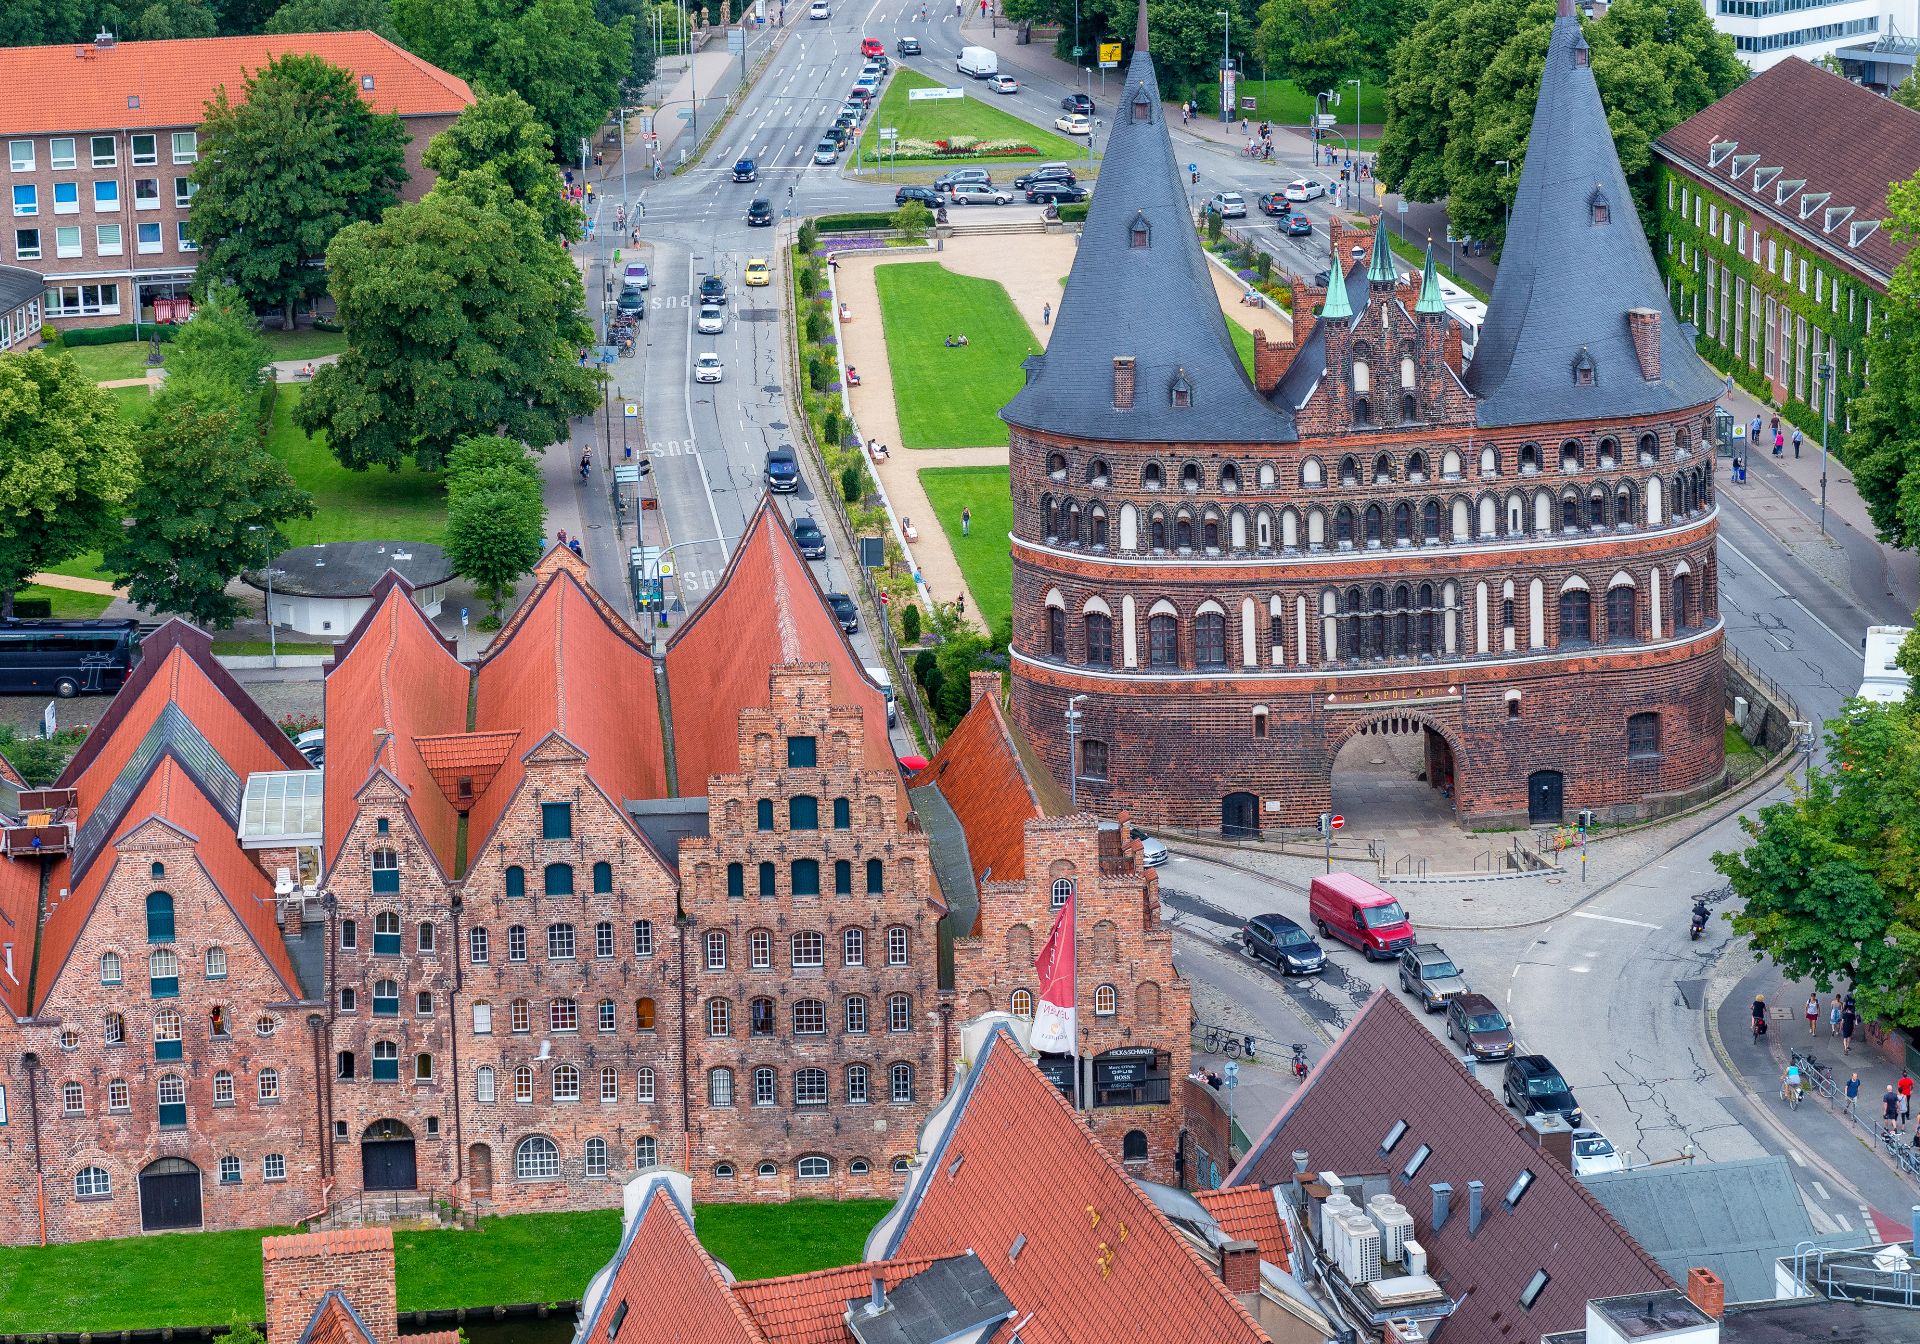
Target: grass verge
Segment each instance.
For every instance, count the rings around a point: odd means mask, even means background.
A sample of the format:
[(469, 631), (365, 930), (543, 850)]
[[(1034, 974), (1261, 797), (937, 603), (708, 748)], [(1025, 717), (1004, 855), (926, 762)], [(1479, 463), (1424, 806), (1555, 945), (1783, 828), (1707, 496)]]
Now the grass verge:
[[(213, 640), (210, 649), (217, 656), (269, 656), (275, 651), (272, 642), (265, 640)], [(331, 655), (335, 646), (330, 644), (308, 643), (285, 640), (278, 642), (278, 653), (282, 656), (313, 655)]]
[[(0, 1329), (25, 1334), (225, 1325), (234, 1320), (258, 1321), (264, 1316), (260, 1240), (289, 1228), (174, 1235), (0, 1250)], [(403, 1311), (576, 1300), (617, 1247), (621, 1217), (615, 1209), (483, 1219), (474, 1230), (396, 1231), (395, 1240), (398, 1309)], [(763, 1278), (857, 1263), (867, 1235), (892, 1203), (885, 1200), (797, 1201), (782, 1205), (706, 1205), (696, 1209), (696, 1227), (703, 1243), (741, 1279)]]
[[(875, 272), (903, 448), (1006, 446), (1009, 434), (997, 411), (1022, 387), (1021, 363), (1039, 344), (1000, 283), (956, 274), (933, 262), (879, 266)], [(970, 344), (959, 349), (944, 345), (946, 336), (964, 332)]]
[(1724, 725), (1724, 750), (1726, 757), (1730, 759), (1743, 756), (1754, 756), (1759, 754), (1754, 746), (1748, 743), (1737, 726), (1729, 722)]
[(147, 342), (141, 341), (92, 346), (69, 347), (64, 351), (84, 375), (96, 381), (143, 378), (151, 367), (146, 360), (151, 348)]
[(344, 353), (347, 347), (347, 339), (344, 332), (329, 332), (310, 327), (286, 331), (269, 330), (262, 333), (273, 353), (272, 358), (277, 361), (314, 358)]
[[(955, 467), (921, 469), (919, 479), (977, 604), (979, 615), (991, 630), (1011, 614), (1011, 562), (1008, 537), (1013, 526), (1009, 467)], [(969, 536), (961, 536), (961, 509), (970, 509), (972, 517)]]
[(151, 391), (148, 387), (133, 386), (104, 389), (100, 389), (114, 404), (117, 412), (123, 419), (136, 426), (143, 424), (151, 410)]
[(1252, 331), (1229, 314), (1228, 329), (1235, 348), (1250, 380), (1255, 377), (1255, 354)]
[(317, 512), (312, 518), (292, 521), (284, 528), (290, 546), (354, 540), (394, 540), (439, 543), (444, 537), (445, 507), (439, 476), (409, 465), (394, 473), (380, 469), (357, 472), (346, 469), (335, 458), (322, 435), (310, 438), (292, 422), (293, 411), (303, 393), (301, 386), (281, 386), (267, 442), (269, 450), (285, 462), (297, 482), (313, 496)]
[[(1402, 260), (1410, 262), (1417, 269), (1424, 267), (1425, 259), (1425, 246), (1403, 239), (1390, 230), (1388, 236), (1391, 251)], [(1442, 244), (1436, 244), (1436, 268), (1441, 276), (1465, 290), (1483, 303), (1489, 302), (1488, 292), (1437, 263), (1442, 254)]]
[[(857, 143), (860, 162), (874, 162), (880, 127), (896, 128), (901, 142), (973, 137), (986, 142), (1013, 141), (1031, 149), (1030, 153), (1008, 152), (969, 154), (914, 155), (903, 152), (886, 156), (886, 161), (908, 164), (1062, 160), (1086, 160), (1086, 144), (1041, 128), (993, 105), (969, 89), (962, 99), (909, 101), (911, 89), (942, 87), (942, 82), (903, 68), (895, 71)], [(967, 85), (975, 82), (956, 75), (957, 84)]]
[(69, 589), (30, 584), (16, 590), (15, 598), (41, 598), (50, 600), (52, 607), (52, 617), (62, 619), (88, 619), (100, 616), (112, 601), (111, 595), (75, 591)]
[[(1306, 126), (1317, 110), (1315, 94), (1302, 89), (1290, 79), (1271, 79), (1259, 81), (1243, 81), (1237, 87), (1238, 97), (1255, 99), (1256, 109), (1246, 114), (1253, 121), (1267, 120), (1286, 125)], [(1379, 125), (1385, 121), (1384, 88), (1363, 86), (1360, 91), (1360, 119), (1363, 125)], [(1343, 122), (1350, 135), (1354, 120), (1354, 109), (1350, 94), (1345, 94), (1338, 106), (1326, 110), (1336, 118), (1336, 131)], [(1206, 90), (1213, 102), (1202, 99), (1202, 106), (1211, 108), (1217, 118), (1218, 92), (1212, 84)]]

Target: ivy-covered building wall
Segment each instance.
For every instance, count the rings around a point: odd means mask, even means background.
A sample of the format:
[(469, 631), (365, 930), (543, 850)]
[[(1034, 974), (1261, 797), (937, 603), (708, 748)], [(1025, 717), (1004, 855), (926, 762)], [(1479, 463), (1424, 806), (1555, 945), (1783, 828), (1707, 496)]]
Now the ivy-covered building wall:
[(1772, 217), (1757, 217), (1751, 206), (1663, 157), (1658, 166), (1652, 242), (1677, 315), (1697, 328), (1697, 348), (1704, 359), (1773, 406), (1816, 443), (1822, 420), (1820, 363), (1831, 360), (1831, 386), (1827, 391), (1832, 443), (1838, 448), (1849, 425), (1848, 405), (1864, 386), (1867, 374), (1865, 340), (1876, 304), (1884, 298), (1885, 279), (1839, 261), (1810, 234)]

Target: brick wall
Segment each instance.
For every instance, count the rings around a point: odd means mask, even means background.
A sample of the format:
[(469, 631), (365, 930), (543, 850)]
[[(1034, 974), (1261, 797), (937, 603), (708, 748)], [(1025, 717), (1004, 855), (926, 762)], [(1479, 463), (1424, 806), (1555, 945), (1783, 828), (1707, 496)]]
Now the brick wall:
[(392, 1344), (397, 1339), (395, 1257), (392, 1230), (382, 1227), (265, 1238), (261, 1244), (268, 1344), (295, 1344), (326, 1292), (339, 1290), (362, 1320), (376, 1344)]

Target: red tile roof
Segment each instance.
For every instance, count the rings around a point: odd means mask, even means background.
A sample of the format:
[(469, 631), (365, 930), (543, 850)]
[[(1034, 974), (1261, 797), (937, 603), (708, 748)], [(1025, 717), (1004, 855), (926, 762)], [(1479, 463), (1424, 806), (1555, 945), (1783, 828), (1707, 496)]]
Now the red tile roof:
[(312, 1233), (281, 1235), (263, 1238), (261, 1244), (263, 1263), (282, 1259), (326, 1255), (345, 1255), (384, 1250), (391, 1252), (394, 1244), (392, 1229), (388, 1227), (346, 1229)]
[[(1394, 1193), (1413, 1216), (1433, 1273), (1460, 1304), (1443, 1332), (1467, 1340), (1529, 1339), (1581, 1326), (1589, 1299), (1675, 1286), (1664, 1271), (1569, 1171), (1534, 1147), (1520, 1123), (1410, 1011), (1384, 990), (1375, 992), (1228, 1179), (1229, 1187), (1265, 1187), (1292, 1179), (1294, 1149), (1307, 1151), (1310, 1170), (1342, 1173), (1394, 1171)], [(1468, 1235), (1467, 1182), (1484, 1181), (1486, 1217), (1476, 1234)], [(1439, 1231), (1432, 1229), (1431, 1183), (1452, 1184), (1452, 1213)], [(1432, 1149), (1412, 1185), (1398, 1178), (1398, 1171), (1421, 1144)], [(1551, 1279), (1530, 1310), (1517, 1305), (1523, 1288), (1542, 1269)], [(1535, 1177), (1516, 1206), (1507, 1210), (1502, 1199), (1523, 1170)], [(1397, 1119), (1409, 1127), (1385, 1157), (1380, 1145)]]
[(583, 1344), (613, 1344), (609, 1330), (616, 1317), (621, 1317), (623, 1344), (642, 1344), (670, 1340), (677, 1344), (769, 1344), (697, 1238), (689, 1221), (662, 1181), (651, 1189), (638, 1226), (619, 1251), (614, 1272)]
[(298, 1344), (379, 1344), (338, 1289), (330, 1289), (323, 1295), (298, 1340)]
[(665, 756), (656, 698), (654, 664), (630, 628), (585, 586), (578, 570), (564, 563), (552, 567), (490, 648), (479, 667), (474, 728), (480, 732), (518, 732), (519, 738), (470, 812), (469, 831), (474, 852), (483, 846), (523, 775), (523, 756), (551, 734), (559, 734), (585, 753), (588, 773), (614, 801), (667, 796)]
[[(272, 885), (239, 844), (233, 826), (185, 768), (169, 755), (165, 756), (127, 807), (111, 835), (114, 842), (151, 820), (160, 820), (197, 841), (193, 853), (262, 956), (280, 980), (289, 1000), (301, 998), (299, 982), (276, 921)], [(64, 901), (52, 898), (58, 887), (50, 885), (48, 915), (41, 940), (36, 1011), (45, 1004), (104, 889), (122, 864), (103, 853), (88, 869)], [(8, 864), (8, 868), (32, 865)]]
[(734, 1284), (733, 1291), (770, 1344), (849, 1344), (845, 1320), (848, 1302), (870, 1295), (872, 1278), (878, 1275), (889, 1291), (936, 1262), (939, 1257), (916, 1257), (833, 1268), (806, 1274)]
[[(1909, 179), (1920, 162), (1920, 114), (1795, 56), (1770, 67), (1657, 139), (1656, 152), (1683, 165), (1742, 204), (1824, 243), (1839, 255), (1882, 275), (1889, 275), (1908, 249), (1881, 227), (1854, 247), (1849, 232), (1853, 224), (1886, 220), (1889, 184)], [(1826, 212), (1849, 207), (1854, 212), (1828, 232)], [(1711, 167), (1715, 142), (1733, 142), (1736, 147)], [(1829, 196), (1802, 219), (1802, 205), (1823, 192)], [(1806, 183), (1780, 202), (1781, 185), (1798, 179)], [(1755, 175), (1778, 169), (1755, 189)]]
[(1195, 1197), (1218, 1222), (1223, 1232), (1232, 1239), (1251, 1241), (1259, 1246), (1262, 1260), (1284, 1268), (1289, 1264), (1292, 1242), (1276, 1206), (1272, 1191), (1250, 1186), (1207, 1191), (1195, 1191)]
[(911, 1206), (889, 1249), (898, 1257), (946, 1257), (973, 1249), (1023, 1319), (1022, 1344), (1111, 1344), (1115, 1340), (1203, 1340), (1211, 1344), (1265, 1344), (1267, 1335), (1086, 1127), (1004, 1031), (995, 1031), (965, 1084), (959, 1112), (907, 1195)]
[(737, 773), (741, 768), (737, 714), (740, 708), (767, 705), (770, 668), (799, 662), (826, 663), (832, 671), (832, 703), (860, 707), (865, 717), (865, 767), (897, 779), (897, 768), (887, 734), (885, 702), (827, 606), (820, 587), (778, 509), (765, 496), (740, 539), (717, 587), (670, 639), (666, 656), (674, 732), (677, 787), (682, 796), (704, 796), (712, 775)]
[(11, 762), (4, 755), (0, 755), (0, 779), (18, 788), (27, 788), (26, 782)]
[[(466, 730), (470, 675), (411, 601), (406, 583), (391, 575), (381, 581), (369, 611), (341, 644), (337, 661), (326, 677), (325, 714), (328, 735), (325, 798), (325, 860), (330, 869), (357, 814), (356, 798), (376, 767), (389, 771), (410, 793), (409, 811), (446, 872), (454, 871), (457, 814), (431, 773), (416, 741)], [(376, 761), (375, 733), (385, 729)]]
[(936, 784), (965, 831), (968, 857), (977, 884), (990, 868), (995, 880), (1016, 881), (1024, 878), (1024, 824), (1047, 815), (1025, 769), (996, 697), (988, 696), (976, 702), (944, 742), (926, 770), (912, 778), (912, 787)]
[[(516, 728), (499, 731), (416, 737), (414, 742), (425, 766), (451, 805), (458, 808), (484, 793), (514, 750), (523, 735)], [(463, 778), (469, 781), (471, 792), (465, 799), (460, 795), (459, 783)]]
[(116, 43), (112, 45), (17, 47), (0, 50), (0, 124), (12, 135), (196, 126), (203, 120), (205, 103), (224, 85), (233, 101), (242, 100), (246, 78), (279, 56), (311, 52), (352, 73), (365, 101), (377, 111), (409, 116), (456, 115), (475, 100), (469, 85), (373, 33), (363, 31), (272, 36), (247, 36)]
[[(0, 860), (0, 942), (13, 942), (15, 950), (11, 977), (0, 960), (0, 1005), (17, 1017), (30, 1015), (27, 1000), (34, 936), (39, 917), (42, 863), (22, 860)], [(63, 855), (46, 864), (47, 889), (50, 895), (68, 883), (68, 861)]]

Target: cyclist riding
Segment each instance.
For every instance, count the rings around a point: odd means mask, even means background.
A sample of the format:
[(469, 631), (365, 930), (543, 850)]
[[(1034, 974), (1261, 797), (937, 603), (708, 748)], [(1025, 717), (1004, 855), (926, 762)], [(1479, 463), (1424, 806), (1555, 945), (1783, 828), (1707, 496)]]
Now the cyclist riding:
[(1790, 1063), (1785, 1072), (1783, 1079), (1783, 1098), (1791, 1107), (1797, 1107), (1803, 1094), (1803, 1082), (1799, 1065), (1796, 1061)]

